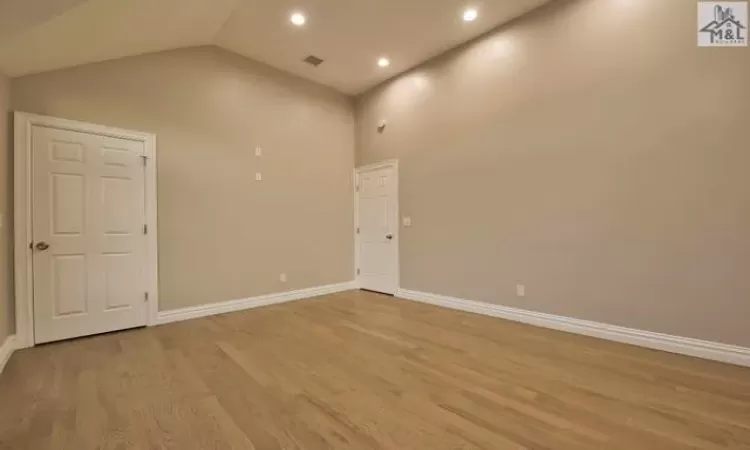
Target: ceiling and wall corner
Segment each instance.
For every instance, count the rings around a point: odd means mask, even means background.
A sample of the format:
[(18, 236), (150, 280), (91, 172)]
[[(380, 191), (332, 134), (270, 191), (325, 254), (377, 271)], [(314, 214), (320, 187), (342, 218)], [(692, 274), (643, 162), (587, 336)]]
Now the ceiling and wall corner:
[[(401, 203), (415, 223), (402, 240), (402, 287), (676, 335), (749, 346), (745, 320), (750, 286), (742, 270), (750, 265), (748, 230), (746, 117), (750, 116), (750, 60), (747, 49), (698, 49), (695, 45), (695, 2), (683, 0), (559, 0), (538, 8), (546, 0), (479, 1), (480, 18), (470, 23), (461, 22), (462, 1), (381, 1), (309, 0), (304, 28), (292, 28), (287, 19), (298, 5), (284, 0), (159, 0), (56, 0), (48, 11), (26, 11), (19, 22), (0, 32), (0, 71), (11, 73), (14, 108), (158, 133), (166, 174), (160, 178), (160, 225), (176, 232), (162, 240), (164, 307), (169, 309), (281, 290), (279, 285), (268, 281), (287, 260), (295, 260), (291, 288), (349, 280), (353, 247), (339, 237), (351, 235), (351, 171), (355, 136), (359, 164), (398, 157), (401, 163)], [(272, 167), (287, 185), (273, 185), (273, 196), (247, 196), (262, 185), (245, 184), (246, 147), (260, 136), (280, 148), (311, 149), (315, 152), (288, 153)], [(355, 134), (351, 97), (285, 75), (247, 57), (357, 97)], [(221, 251), (238, 243), (243, 250), (272, 257), (258, 264)], [(300, 61), (311, 53), (325, 60), (317, 69)], [(283, 217), (269, 216), (278, 206), (262, 199), (271, 197), (285, 205)], [(519, 282), (529, 289), (522, 300), (513, 293)], [(13, 0), (1, 8), (24, 8), (30, 3)], [(246, 215), (232, 207), (239, 202), (254, 210)], [(142, 54), (205, 44), (227, 48), (203, 47)], [(318, 261), (324, 257), (336, 267), (326, 271)], [(391, 61), (387, 68), (375, 64), (384, 55)], [(96, 61), (109, 61), (21, 77)], [(389, 125), (381, 135), (376, 129), (384, 119)], [(505, 27), (495, 27), (534, 9)], [(251, 236), (250, 226), (267, 234)], [(205, 147), (217, 153), (202, 158)], [(294, 223), (305, 223), (303, 236)]]
[[(6, 0), (0, 4), (0, 70), (14, 77), (140, 54), (194, 46), (215, 45), (249, 58), (352, 95), (359, 94), (389, 78), (455, 46), (472, 39), (543, 4), (550, 0), (478, 0), (471, 3), (479, 12), (479, 17), (470, 23), (462, 21), (465, 0), (409, 0), (370, 0), (353, 2), (349, 0), (128, 0), (57, 0), (45, 2)], [(293, 11), (303, 12), (307, 19), (303, 27), (295, 27), (288, 20)], [(301, 62), (312, 54), (326, 61), (317, 68)], [(392, 63), (386, 68), (377, 67), (376, 60), (386, 54)]]
[(3, 0), (0, 4), (0, 39), (17, 33), (23, 30), (28, 29), (48, 21), (81, 3), (88, 0), (48, 0), (44, 2), (31, 2), (27, 0)]

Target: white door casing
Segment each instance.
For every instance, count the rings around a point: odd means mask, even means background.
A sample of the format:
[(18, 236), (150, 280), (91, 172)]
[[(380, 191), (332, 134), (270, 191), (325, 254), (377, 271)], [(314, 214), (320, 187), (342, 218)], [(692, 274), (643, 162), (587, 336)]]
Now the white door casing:
[(155, 155), (155, 137), (151, 135), (61, 119), (22, 113), (15, 113), (16, 283), (16, 323), (19, 346), (23, 347), (45, 342), (142, 326), (150, 323), (158, 310), (156, 228), (155, 164), (146, 161)]
[(398, 165), (396, 161), (386, 161), (386, 162), (358, 168), (356, 172), (356, 248), (356, 277), (360, 288), (394, 295), (399, 286), (399, 223), (398, 200)]

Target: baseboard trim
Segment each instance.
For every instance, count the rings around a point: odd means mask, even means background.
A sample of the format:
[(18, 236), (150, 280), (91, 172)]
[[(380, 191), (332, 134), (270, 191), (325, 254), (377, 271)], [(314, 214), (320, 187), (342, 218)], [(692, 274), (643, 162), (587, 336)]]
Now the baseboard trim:
[(403, 289), (399, 289), (395, 297), (453, 309), (496, 317), (537, 326), (599, 338), (659, 350), (738, 365), (750, 367), (750, 348), (743, 347), (634, 329), (568, 317), (548, 314), (458, 298)]
[(5, 340), (0, 348), (0, 373), (2, 373), (13, 352), (17, 349), (16, 344), (16, 335), (9, 335)]
[(315, 287), (242, 299), (233, 300), (187, 308), (159, 312), (155, 325), (158, 325), (182, 321), (203, 317), (240, 311), (324, 295), (356, 289), (356, 285), (354, 281), (342, 283)]

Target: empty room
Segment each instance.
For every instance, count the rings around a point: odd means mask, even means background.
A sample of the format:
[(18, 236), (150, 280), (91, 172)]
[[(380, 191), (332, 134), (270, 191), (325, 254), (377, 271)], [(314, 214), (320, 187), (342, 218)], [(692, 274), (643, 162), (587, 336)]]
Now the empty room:
[(720, 450), (750, 449), (750, 58), (747, 1), (626, 0), (0, 0), (0, 450), (352, 450)]

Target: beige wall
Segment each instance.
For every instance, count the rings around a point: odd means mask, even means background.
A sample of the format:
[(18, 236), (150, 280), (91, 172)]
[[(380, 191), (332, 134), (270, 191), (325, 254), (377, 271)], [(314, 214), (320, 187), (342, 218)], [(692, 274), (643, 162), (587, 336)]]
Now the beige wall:
[[(401, 164), (401, 212), (413, 219), (413, 228), (402, 229), (401, 287), (666, 333), (750, 346), (750, 122), (750, 49), (700, 49), (696, 47), (696, 4), (687, 0), (580, 0), (557, 2), (375, 89), (357, 101), (358, 164), (398, 157)], [(515, 284), (526, 284), (527, 298), (515, 297)], [(385, 134), (375, 132), (378, 121), (389, 121)]]
[[(349, 281), (353, 278), (352, 206), (353, 110), (351, 99), (320, 86), (298, 79), (211, 46), (152, 54), (14, 79), (12, 83), (12, 106), (18, 110), (156, 133), (158, 143), (158, 190), (160, 309), (167, 310), (263, 294)], [(254, 157), (254, 148), (259, 145), (265, 151), (261, 158)], [(263, 173), (263, 182), (253, 181), (256, 171)], [(279, 274), (288, 273), (288, 283), (280, 283)]]
[(10, 118), (10, 80), (0, 73), (0, 214), (1, 218), (0, 229), (0, 346), (5, 341), (6, 337), (12, 333), (15, 327), (14, 322), (14, 314), (12, 278), (12, 217), (11, 212), (12, 178)]

